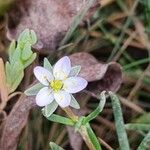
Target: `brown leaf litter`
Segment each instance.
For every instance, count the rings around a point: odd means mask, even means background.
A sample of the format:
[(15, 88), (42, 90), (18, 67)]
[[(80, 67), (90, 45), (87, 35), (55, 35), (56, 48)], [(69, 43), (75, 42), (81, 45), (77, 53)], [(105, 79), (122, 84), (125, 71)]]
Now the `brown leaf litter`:
[[(55, 50), (59, 43), (63, 38), (65, 34), (69, 28), (71, 24), (72, 20), (83, 7), (86, 6), (87, 0), (56, 0), (27, 0), (25, 1), (17, 0), (14, 7), (12, 9), (9, 13), (8, 22), (8, 28), (7, 35), (10, 40), (15, 39), (25, 28), (29, 28), (34, 30), (37, 34), (38, 39), (38, 43), (35, 46), (36, 49), (42, 49), (43, 52), (45, 50), (43, 49), (50, 50)], [(87, 15), (87, 16), (91, 16), (91, 12), (93, 12), (93, 8), (98, 5), (98, 0), (95, 0), (95, 3)]]

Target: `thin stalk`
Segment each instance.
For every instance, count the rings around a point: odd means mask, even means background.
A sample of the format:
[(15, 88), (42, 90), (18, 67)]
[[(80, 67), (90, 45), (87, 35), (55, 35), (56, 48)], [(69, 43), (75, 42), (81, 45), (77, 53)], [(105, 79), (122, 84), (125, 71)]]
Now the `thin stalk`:
[[(97, 150), (93, 144), (89, 136), (86, 125), (81, 125), (80, 130), (79, 128), (79, 133), (80, 133), (83, 139), (90, 150)], [(73, 113), (73, 111), (68, 107), (66, 107), (62, 109), (65, 111), (65, 112), (70, 118), (71, 119), (75, 122), (78, 122), (79, 121), (79, 117)]]

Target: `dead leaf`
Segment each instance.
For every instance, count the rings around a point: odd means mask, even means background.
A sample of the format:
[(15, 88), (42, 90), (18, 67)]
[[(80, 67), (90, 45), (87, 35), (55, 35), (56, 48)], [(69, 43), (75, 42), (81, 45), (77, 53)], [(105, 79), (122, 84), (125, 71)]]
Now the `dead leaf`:
[(27, 97), (24, 95), (23, 94), (13, 108), (11, 112), (3, 124), (2, 133), (0, 139), (0, 149), (3, 150), (16, 150), (19, 137), (20, 134), (25, 125), (26, 125), (30, 109), (34, 107), (35, 105), (35, 97)]
[[(9, 14), (8, 25), (8, 30), (7, 35), (10, 40), (15, 39), (18, 37), (19, 33), (25, 29), (25, 28), (29, 28), (34, 30), (37, 34), (38, 39), (38, 43), (35, 46), (36, 49), (46, 49), (51, 50), (55, 49), (58, 45), (58, 44), (62, 39), (69, 28), (71, 24), (73, 18), (86, 4), (87, 0), (27, 0), (25, 1), (17, 0), (16, 4), (10, 12)], [(92, 8), (95, 8), (99, 2), (95, 0), (95, 3)], [(94, 11), (91, 8), (91, 12), (89, 10), (89, 15)]]
[(111, 62), (107, 64), (102, 63), (97, 60), (91, 55), (88, 53), (83, 52), (79, 53), (76, 53), (70, 56), (70, 58), (73, 66), (74, 65), (80, 65), (81, 67), (81, 71), (78, 75), (86, 79), (89, 83), (87, 89), (95, 93), (99, 93), (104, 90), (109, 91), (109, 90), (115, 92), (118, 90), (122, 82), (122, 74), (121, 67), (118, 63), (114, 62)]
[(6, 80), (5, 69), (3, 60), (0, 58), (0, 112), (3, 110), (7, 102), (8, 98), (8, 92), (6, 84)]

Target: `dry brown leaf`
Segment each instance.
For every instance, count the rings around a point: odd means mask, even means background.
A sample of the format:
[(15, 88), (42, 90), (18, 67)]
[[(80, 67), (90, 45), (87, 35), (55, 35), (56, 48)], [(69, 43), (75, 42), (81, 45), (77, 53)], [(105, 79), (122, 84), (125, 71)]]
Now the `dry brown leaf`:
[(35, 106), (35, 98), (33, 97), (28, 97), (28, 98), (24, 95), (22, 93), (22, 95), (16, 104), (13, 108), (11, 112), (5, 121), (3, 125), (2, 132), (0, 139), (0, 149), (3, 150), (15, 150), (17, 147), (18, 139), (21, 132), (25, 125), (26, 125), (28, 117), (29, 112), (31, 108)]
[(2, 111), (6, 104), (8, 99), (8, 93), (6, 83), (6, 79), (5, 72), (4, 63), (2, 59), (0, 57), (0, 113)]
[(110, 90), (114, 92), (116, 92), (119, 88), (122, 82), (122, 74), (121, 67), (118, 63), (114, 62), (109, 62), (111, 63), (106, 64), (99, 62), (98, 61), (98, 60), (88, 53), (83, 52), (77, 53), (76, 53), (70, 56), (71, 61), (73, 65), (80, 65), (81, 67), (81, 71), (78, 75), (86, 79), (89, 83), (87, 89), (95, 93), (99, 93), (104, 90), (108, 91)]
[[(46, 49), (50, 50), (55, 49), (58, 45), (59, 41), (62, 40), (63, 37), (70, 26), (73, 18), (80, 10), (82, 8), (87, 5), (86, 4), (87, 0), (27, 0), (25, 1), (17, 0), (16, 5), (10, 12), (9, 15), (8, 30), (7, 35), (10, 40), (16, 38), (25, 28), (29, 28), (34, 30), (37, 34), (38, 40), (38, 42), (35, 47), (37, 49)], [(95, 5), (93, 5), (93, 7), (97, 5), (98, 1), (96, 0), (95, 1)], [(93, 9), (91, 11), (93, 12)]]

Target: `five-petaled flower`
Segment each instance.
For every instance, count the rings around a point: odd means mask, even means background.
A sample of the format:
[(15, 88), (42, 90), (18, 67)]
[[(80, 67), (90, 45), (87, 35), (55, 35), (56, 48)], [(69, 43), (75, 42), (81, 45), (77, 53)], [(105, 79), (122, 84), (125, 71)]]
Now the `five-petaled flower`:
[(34, 68), (34, 74), (36, 77), (44, 86), (38, 93), (36, 96), (36, 101), (37, 105), (42, 107), (45, 106), (46, 106), (55, 100), (61, 108), (62, 107), (66, 107), (70, 105), (71, 98), (71, 94), (77, 93), (78, 92), (84, 89), (87, 85), (87, 81), (85, 79), (76, 76), (72, 77), (69, 76), (71, 69), (71, 63), (69, 57), (66, 56), (62, 58), (57, 62), (56, 63), (53, 68), (53, 71), (51, 72), (46, 69), (42, 67), (38, 66)]

